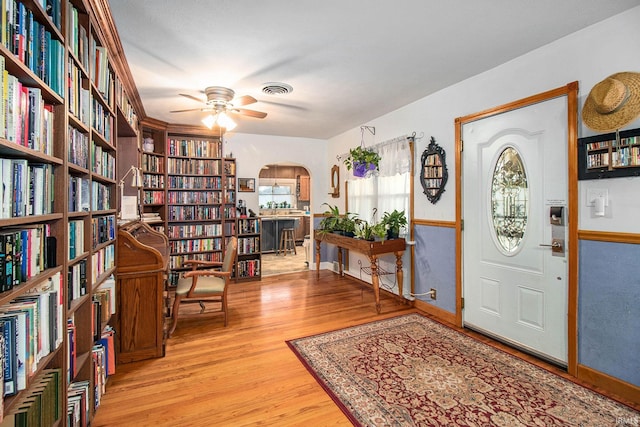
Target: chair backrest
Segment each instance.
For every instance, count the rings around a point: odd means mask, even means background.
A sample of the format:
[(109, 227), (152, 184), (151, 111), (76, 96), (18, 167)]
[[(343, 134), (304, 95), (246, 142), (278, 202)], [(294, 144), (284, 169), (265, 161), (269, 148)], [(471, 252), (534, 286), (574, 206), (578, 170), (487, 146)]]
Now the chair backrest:
[(222, 271), (231, 271), (233, 267), (233, 264), (237, 250), (237, 237), (234, 236), (230, 238), (227, 244), (223, 261), (222, 267)]

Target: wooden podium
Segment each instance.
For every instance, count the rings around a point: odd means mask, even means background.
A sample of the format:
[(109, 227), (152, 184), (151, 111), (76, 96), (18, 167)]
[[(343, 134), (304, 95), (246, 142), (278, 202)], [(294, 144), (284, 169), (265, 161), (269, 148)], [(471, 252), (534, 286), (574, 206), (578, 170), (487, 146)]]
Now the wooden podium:
[(169, 256), (168, 240), (165, 235), (156, 231), (141, 221), (134, 221), (119, 227), (118, 233), (117, 262), (117, 290), (119, 326), (117, 330), (118, 344), (118, 362), (125, 363), (164, 356), (164, 296)]
[(343, 249), (352, 250), (363, 254), (369, 257), (373, 289), (376, 303), (377, 313), (380, 313), (381, 309), (379, 293), (379, 276), (377, 260), (378, 256), (387, 253), (394, 253), (396, 257), (396, 276), (399, 294), (402, 298), (403, 292), (403, 283), (402, 256), (406, 248), (406, 241), (402, 238), (379, 241), (368, 241), (331, 233), (319, 233), (315, 230), (314, 237), (316, 244), (316, 267), (317, 277), (319, 277), (320, 263), (320, 250), (322, 242), (338, 246), (338, 253), (339, 273), (342, 277), (343, 268), (342, 263), (343, 258), (342, 253)]

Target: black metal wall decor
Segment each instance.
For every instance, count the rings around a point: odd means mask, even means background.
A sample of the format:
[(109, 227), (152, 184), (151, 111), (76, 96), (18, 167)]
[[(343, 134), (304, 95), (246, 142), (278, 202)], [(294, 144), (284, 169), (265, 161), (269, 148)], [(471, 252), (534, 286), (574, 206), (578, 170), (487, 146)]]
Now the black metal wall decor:
[(424, 191), (429, 201), (434, 204), (439, 200), (445, 189), (445, 186), (448, 179), (448, 173), (446, 165), (446, 155), (444, 149), (437, 144), (433, 135), (427, 148), (423, 153), (421, 159), (422, 168), (420, 178)]

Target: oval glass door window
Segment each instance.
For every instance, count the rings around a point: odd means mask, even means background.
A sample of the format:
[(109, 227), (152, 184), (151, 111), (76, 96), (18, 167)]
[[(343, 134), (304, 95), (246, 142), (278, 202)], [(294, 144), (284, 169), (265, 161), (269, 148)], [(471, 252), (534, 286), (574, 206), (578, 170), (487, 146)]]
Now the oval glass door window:
[(499, 156), (494, 169), (491, 187), (491, 217), (495, 236), (501, 250), (507, 255), (512, 255), (517, 252), (523, 239), (527, 225), (529, 194), (527, 178), (522, 158), (516, 149), (512, 147), (506, 147)]

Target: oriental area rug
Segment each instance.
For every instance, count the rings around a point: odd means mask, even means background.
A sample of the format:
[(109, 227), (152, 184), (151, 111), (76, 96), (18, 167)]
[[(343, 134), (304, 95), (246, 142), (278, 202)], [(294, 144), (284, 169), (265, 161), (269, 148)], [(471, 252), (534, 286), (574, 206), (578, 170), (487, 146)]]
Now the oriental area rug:
[(419, 314), (410, 314), (304, 338), (287, 341), (289, 346), (355, 426), (509, 426), (609, 426), (640, 425), (640, 413), (628, 407), (518, 358)]

